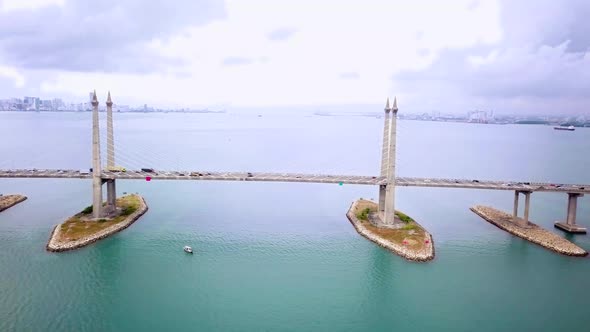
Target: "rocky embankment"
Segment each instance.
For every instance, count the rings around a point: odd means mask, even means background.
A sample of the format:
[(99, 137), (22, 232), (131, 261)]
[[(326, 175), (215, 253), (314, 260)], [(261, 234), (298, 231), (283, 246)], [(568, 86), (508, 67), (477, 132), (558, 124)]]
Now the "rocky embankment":
[[(127, 216), (121, 221), (106, 228), (100, 230), (95, 233), (78, 239), (72, 240), (65, 239), (61, 235), (62, 227), (65, 223), (60, 224), (54, 227), (46, 247), (46, 250), (53, 252), (59, 252), (77, 249), (86, 246), (123, 230), (127, 228), (142, 216), (148, 209), (147, 205), (142, 197), (138, 196), (139, 200), (139, 207), (134, 212)], [(94, 222), (101, 222), (99, 221), (91, 221)]]
[(380, 246), (408, 260), (422, 262), (433, 260), (435, 253), (434, 246), (432, 237), (424, 228), (414, 221), (412, 221), (412, 229), (404, 229), (404, 227), (396, 229), (383, 229), (375, 227), (368, 221), (359, 220), (357, 216), (360, 203), (365, 205), (368, 203), (372, 205), (376, 208), (377, 204), (370, 201), (358, 200), (353, 202), (346, 215), (349, 220), (359, 234)]
[(15, 194), (13, 195), (4, 195), (0, 196), (0, 212), (1, 212), (17, 204), (22, 202), (27, 199), (27, 197), (22, 195)]
[(475, 206), (470, 209), (487, 221), (500, 228), (512, 234), (558, 253), (570, 256), (587, 256), (588, 252), (562, 237), (542, 228), (535, 224), (529, 221), (528, 227), (524, 228), (519, 226), (513, 222), (513, 216), (504, 212), (490, 207), (482, 206)]

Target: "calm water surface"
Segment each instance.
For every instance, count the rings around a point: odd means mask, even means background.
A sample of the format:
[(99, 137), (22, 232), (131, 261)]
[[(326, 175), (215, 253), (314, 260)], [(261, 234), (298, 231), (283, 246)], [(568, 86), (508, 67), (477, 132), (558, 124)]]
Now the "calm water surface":
[[(52, 227), (91, 203), (90, 180), (24, 179), (0, 179), (0, 193), (25, 193), (30, 199), (0, 214), (0, 331), (409, 331), (590, 330), (590, 259), (564, 257), (504, 233), (467, 210), (473, 204), (488, 204), (511, 212), (513, 192), (449, 189), (397, 188), (397, 208), (413, 216), (435, 236), (436, 260), (425, 264), (407, 262), (358, 236), (344, 215), (354, 198), (376, 198), (376, 187), (326, 184), (159, 181), (117, 181), (118, 192), (138, 192), (144, 196), (150, 208), (146, 215), (130, 228), (106, 240), (74, 252), (53, 254), (43, 250)], [(383, 120), (366, 117), (342, 117), (212, 114), (115, 114), (115, 128), (118, 163), (129, 168), (187, 169), (326, 173), (370, 175), (378, 173)], [(590, 129), (578, 129), (574, 132), (555, 131), (549, 126), (478, 125), (409, 121), (398, 122), (398, 175), (419, 176), (590, 183)], [(18, 167), (53, 168), (88, 168), (90, 164), (90, 114), (24, 113), (0, 113), (0, 168)], [(553, 222), (565, 216), (566, 195), (538, 193), (532, 196), (531, 219), (554, 232)], [(586, 197), (579, 200), (579, 222), (590, 227), (590, 203)], [(566, 236), (588, 251), (590, 242), (587, 235)], [(191, 257), (182, 252), (183, 245), (192, 245), (196, 253)]]

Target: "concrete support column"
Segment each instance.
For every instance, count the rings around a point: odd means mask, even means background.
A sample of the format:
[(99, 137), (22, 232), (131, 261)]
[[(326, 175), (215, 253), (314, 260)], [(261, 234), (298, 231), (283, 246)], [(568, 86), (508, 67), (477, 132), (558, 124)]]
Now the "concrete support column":
[(566, 223), (571, 226), (576, 224), (577, 203), (577, 199), (579, 195), (579, 194), (572, 193), (568, 193), (568, 201), (567, 216)]
[(556, 222), (555, 227), (559, 228), (567, 232), (574, 233), (586, 233), (586, 228), (576, 224), (577, 205), (577, 201), (578, 197), (583, 197), (583, 194), (577, 193), (568, 193), (567, 216), (565, 222)]
[(524, 192), (525, 198), (525, 203), (524, 218), (521, 225), (524, 226), (528, 226), (529, 216), (530, 198), (531, 192)]
[(385, 209), (386, 189), (386, 185), (379, 185), (379, 209), (378, 213), (381, 219), (383, 216)]
[(396, 121), (398, 109), (396, 99), (394, 99), (392, 110), (392, 115), (390, 127), (389, 143), (388, 162), (387, 183), (385, 193), (385, 206), (383, 222), (384, 226), (390, 226), (394, 224), (395, 220), (395, 186), (396, 174), (395, 170), (396, 154)]
[(107, 181), (107, 205), (110, 213), (111, 212), (115, 212), (116, 210), (116, 190), (115, 179), (111, 179)]
[(519, 191), (515, 191), (514, 200), (513, 217), (513, 222), (517, 222), (518, 214), (519, 195), (520, 194)]
[(96, 96), (96, 92), (94, 92), (92, 103), (93, 108), (92, 115), (93, 123), (92, 132), (92, 141), (93, 177), (93, 217), (96, 219), (103, 217), (102, 208), (102, 181), (101, 174), (100, 151), (99, 123), (98, 112), (98, 101)]
[(386, 226), (390, 226), (394, 224), (395, 220), (395, 185), (390, 184), (386, 186), (385, 195), (385, 205), (383, 223)]

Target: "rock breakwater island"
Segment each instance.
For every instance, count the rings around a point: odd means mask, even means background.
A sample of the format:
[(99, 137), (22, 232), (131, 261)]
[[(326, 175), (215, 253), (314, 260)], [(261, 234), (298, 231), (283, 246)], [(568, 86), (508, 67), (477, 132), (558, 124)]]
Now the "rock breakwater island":
[(396, 210), (396, 227), (390, 228), (384, 228), (375, 226), (370, 219), (378, 218), (377, 213), (378, 205), (372, 201), (360, 199), (352, 203), (350, 208), (347, 213), (347, 217), (358, 233), (364, 237), (382, 247), (387, 249), (404, 258), (411, 261), (425, 262), (433, 259), (435, 255), (434, 245), (432, 237), (424, 228), (411, 218)]
[(22, 195), (16, 194), (12, 194), (14, 195), (0, 195), (0, 212), (1, 212), (17, 204), (22, 202), (27, 199), (27, 197)]
[(112, 235), (128, 227), (143, 215), (148, 209), (147, 205), (142, 197), (138, 195), (130, 195), (118, 198), (116, 203), (117, 209), (111, 216), (96, 220), (91, 218), (92, 208), (88, 207), (81, 212), (73, 216), (61, 224), (55, 226), (46, 247), (47, 251), (56, 252), (71, 250), (83, 247)]

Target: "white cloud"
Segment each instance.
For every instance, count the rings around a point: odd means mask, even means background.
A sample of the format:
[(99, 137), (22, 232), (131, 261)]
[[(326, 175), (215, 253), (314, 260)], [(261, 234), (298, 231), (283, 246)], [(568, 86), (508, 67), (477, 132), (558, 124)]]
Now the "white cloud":
[(566, 41), (555, 46), (539, 45), (522, 45), (518, 47), (500, 47), (492, 49), (482, 55), (471, 55), (467, 52), (459, 52), (442, 55), (427, 71), (408, 72), (398, 75), (395, 79), (400, 89), (413, 98), (404, 98), (404, 105), (420, 111), (428, 111), (444, 109), (453, 112), (464, 112), (476, 109), (493, 109), (500, 112), (535, 113), (550, 114), (555, 112), (576, 113), (588, 112), (589, 99), (587, 89), (590, 84), (590, 52), (568, 52), (570, 41)]
[[(53, 80), (43, 83), (42, 90), (47, 92), (85, 95), (89, 89), (111, 90), (115, 94), (141, 99), (149, 103), (199, 104), (206, 105), (225, 103), (242, 106), (360, 103), (381, 102), (386, 96), (394, 94), (391, 76), (403, 70), (418, 70), (427, 68), (443, 50), (467, 48), (480, 44), (493, 44), (501, 39), (498, 4), (494, 1), (481, 1), (473, 8), (471, 0), (457, 1), (357, 1), (343, 0), (317, 1), (293, 0), (285, 1), (259, 0), (253, 1), (227, 0), (226, 4), (227, 18), (204, 26), (189, 28), (166, 40), (152, 40), (149, 48), (163, 56), (181, 56), (187, 64), (180, 72), (176, 69), (152, 74), (59, 73)], [(279, 43), (268, 36), (285, 26), (295, 32)], [(342, 73), (356, 73), (358, 79), (342, 79)], [(230, 65), (223, 59), (242, 59), (239, 65)]]
[(65, 0), (4, 0), (0, 2), (0, 11), (27, 10), (34, 10), (45, 7), (52, 6), (58, 6), (63, 7), (65, 3)]
[(9, 67), (5, 66), (0, 66), (0, 77), (6, 77), (14, 80), (14, 85), (19, 88), (24, 86), (25, 82), (25, 77), (14, 68)]
[(476, 67), (488, 65), (495, 63), (497, 59), (499, 54), (498, 50), (494, 50), (488, 54), (484, 56), (474, 56), (472, 55), (467, 57), (467, 62), (474, 67)]

